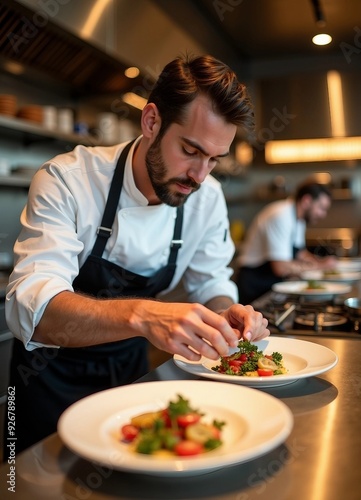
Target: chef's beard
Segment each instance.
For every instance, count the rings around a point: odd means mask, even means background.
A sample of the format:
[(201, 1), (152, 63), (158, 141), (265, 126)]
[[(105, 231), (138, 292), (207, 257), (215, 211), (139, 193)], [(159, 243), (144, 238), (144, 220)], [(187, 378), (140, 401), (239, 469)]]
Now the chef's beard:
[[(155, 193), (161, 202), (173, 207), (179, 206), (185, 203), (186, 199), (194, 192), (200, 188), (200, 184), (189, 178), (172, 178), (166, 181), (164, 181), (169, 171), (164, 161), (161, 151), (161, 137), (158, 135), (154, 142), (148, 149), (145, 159), (146, 166), (151, 183)], [(192, 188), (192, 192), (188, 194), (178, 192), (171, 189), (171, 185), (176, 185), (177, 183)]]
[(306, 212), (304, 216), (304, 219), (307, 225), (312, 224), (313, 224), (317, 223), (319, 219), (312, 214), (312, 211), (310, 207)]

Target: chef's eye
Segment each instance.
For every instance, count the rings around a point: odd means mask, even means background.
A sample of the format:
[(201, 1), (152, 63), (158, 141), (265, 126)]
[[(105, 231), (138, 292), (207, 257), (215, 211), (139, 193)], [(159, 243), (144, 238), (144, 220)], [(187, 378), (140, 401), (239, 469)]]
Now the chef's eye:
[(210, 163), (214, 165), (214, 166), (219, 164), (220, 162), (219, 158), (210, 158)]
[(198, 153), (197, 152), (196, 150), (192, 151), (190, 151), (183, 147), (182, 149), (183, 149), (184, 154), (186, 154), (188, 156), (194, 156)]

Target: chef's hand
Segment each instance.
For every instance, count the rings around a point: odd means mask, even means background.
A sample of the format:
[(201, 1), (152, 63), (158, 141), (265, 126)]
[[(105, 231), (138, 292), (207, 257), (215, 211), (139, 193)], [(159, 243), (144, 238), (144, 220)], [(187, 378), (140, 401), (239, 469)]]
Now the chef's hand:
[(239, 331), (242, 339), (252, 341), (250, 342), (258, 341), (268, 336), (270, 332), (268, 328), (268, 320), (259, 312), (255, 311), (251, 305), (234, 304), (223, 312), (221, 314), (233, 328)]
[(198, 361), (202, 355), (215, 360), (222, 356), (228, 355), (229, 347), (236, 347), (241, 336), (254, 340), (258, 340), (268, 335), (267, 320), (250, 306), (243, 306), (239, 304), (232, 305), (230, 308), (219, 314), (200, 304), (178, 303), (170, 303), (151, 301), (143, 301), (143, 309), (141, 317), (143, 335), (154, 345), (160, 349), (173, 354), (178, 354), (192, 361)]

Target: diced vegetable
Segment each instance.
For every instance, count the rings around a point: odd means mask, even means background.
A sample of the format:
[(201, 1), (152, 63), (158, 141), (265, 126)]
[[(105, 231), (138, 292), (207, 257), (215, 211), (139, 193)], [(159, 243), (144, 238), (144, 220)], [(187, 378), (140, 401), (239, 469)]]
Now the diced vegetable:
[(132, 449), (139, 453), (155, 455), (164, 458), (170, 454), (182, 456), (192, 456), (212, 450), (222, 445), (221, 432), (224, 422), (214, 420), (212, 423), (201, 422), (203, 414), (190, 406), (189, 401), (178, 395), (178, 400), (170, 402), (167, 408), (156, 412), (150, 412), (132, 417), (130, 423), (121, 426), (121, 436), (123, 441), (131, 443)]
[(221, 357), (220, 364), (212, 368), (213, 370), (224, 374), (231, 375), (252, 377), (263, 376), (280, 375), (286, 373), (287, 371), (283, 365), (283, 356), (277, 352), (270, 354), (263, 354), (263, 352), (259, 350), (257, 346), (247, 341), (241, 340), (238, 345), (239, 350), (235, 353), (229, 356)]

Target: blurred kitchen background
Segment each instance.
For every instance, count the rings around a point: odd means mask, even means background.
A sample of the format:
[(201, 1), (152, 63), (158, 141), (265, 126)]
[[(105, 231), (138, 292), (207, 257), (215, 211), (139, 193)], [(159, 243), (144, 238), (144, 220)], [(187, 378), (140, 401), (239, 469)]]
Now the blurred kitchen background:
[[(22, 0), (0, 1), (0, 250), (1, 308), (0, 312), (1, 350), (0, 370), (6, 370), (11, 335), (7, 330), (3, 312), (5, 285), (12, 263), (12, 247), (20, 229), (19, 215), (26, 201), (28, 187), (34, 171), (46, 160), (59, 153), (71, 150), (77, 144), (111, 144), (129, 139), (139, 133), (140, 111), (159, 72), (166, 63), (178, 55), (209, 53), (229, 64), (248, 87), (254, 103), (257, 126), (252, 136), (239, 131), (230, 158), (214, 173), (224, 186), (235, 243), (239, 246), (252, 218), (265, 204), (290, 194), (298, 182), (312, 175), (331, 186), (335, 200), (328, 216), (318, 227), (308, 229), (307, 240), (309, 247), (341, 256), (360, 256), (361, 207), (361, 0)], [(328, 45), (314, 45), (312, 36), (323, 33), (331, 34), (332, 40)]]

